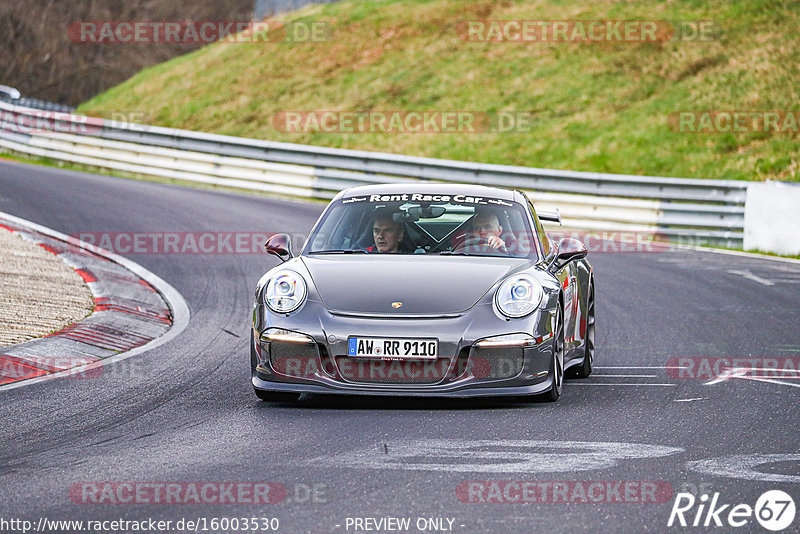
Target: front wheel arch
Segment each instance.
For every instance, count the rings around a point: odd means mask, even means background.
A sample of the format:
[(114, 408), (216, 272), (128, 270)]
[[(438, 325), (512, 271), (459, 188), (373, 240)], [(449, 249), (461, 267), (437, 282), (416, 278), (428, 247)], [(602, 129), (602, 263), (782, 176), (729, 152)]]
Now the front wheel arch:
[(540, 395), (540, 399), (547, 402), (554, 402), (558, 400), (562, 394), (564, 381), (564, 337), (565, 333), (564, 322), (564, 316), (563, 293), (559, 292), (558, 306), (556, 310), (556, 320), (553, 331), (553, 354), (551, 362), (552, 384), (551, 388), (546, 392)]
[(587, 323), (583, 347), (584, 352), (582, 364), (571, 368), (570, 376), (577, 378), (588, 378), (591, 374), (593, 370), (595, 358), (595, 310), (594, 312), (595, 296), (594, 280), (592, 276), (589, 282), (587, 290), (587, 295), (586, 318)]

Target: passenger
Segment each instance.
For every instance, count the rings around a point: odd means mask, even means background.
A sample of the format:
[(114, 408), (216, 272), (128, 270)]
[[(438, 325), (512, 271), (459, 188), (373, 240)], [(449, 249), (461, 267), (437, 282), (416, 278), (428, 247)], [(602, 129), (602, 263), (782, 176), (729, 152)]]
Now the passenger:
[(373, 225), (373, 232), (374, 246), (366, 248), (369, 252), (388, 253), (398, 253), (400, 250), (400, 244), (403, 238), (403, 228), (401, 224), (394, 222), (391, 212), (379, 212), (376, 216)]
[(481, 241), (480, 246), (487, 246), (495, 250), (507, 251), (506, 243), (500, 236), (503, 231), (502, 227), (497, 216), (494, 212), (487, 210), (481, 210), (477, 212), (472, 221), (472, 232), (473, 238), (480, 238)]

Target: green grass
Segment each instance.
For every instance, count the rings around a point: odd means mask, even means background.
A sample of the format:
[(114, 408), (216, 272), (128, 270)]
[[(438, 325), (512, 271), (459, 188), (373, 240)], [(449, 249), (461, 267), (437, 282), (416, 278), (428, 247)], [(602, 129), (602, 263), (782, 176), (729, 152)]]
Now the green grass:
[[(142, 112), (149, 123), (180, 128), (279, 141), (464, 160), (574, 170), (699, 178), (800, 180), (800, 133), (696, 134), (676, 132), (667, 124), (670, 114), (685, 110), (800, 111), (800, 4), (786, 0), (767, 0), (755, 2), (693, 1), (590, 2), (579, 5), (564, 1), (415, 0), (399, 1), (353, 0), (331, 4), (311, 6), (286, 17), (292, 20), (330, 22), (332, 32), (327, 42), (216, 44), (140, 72), (131, 79), (84, 104), (80, 110), (100, 112)], [(328, 110), (361, 111), (419, 110), (530, 111), (535, 118), (530, 131), (518, 133), (410, 134), (388, 133), (284, 133), (273, 127), (273, 116), (284, 110)], [(569, 20), (712, 20), (715, 38), (710, 41), (647, 43), (480, 43), (462, 41), (456, 28), (461, 21), (486, 19)]]

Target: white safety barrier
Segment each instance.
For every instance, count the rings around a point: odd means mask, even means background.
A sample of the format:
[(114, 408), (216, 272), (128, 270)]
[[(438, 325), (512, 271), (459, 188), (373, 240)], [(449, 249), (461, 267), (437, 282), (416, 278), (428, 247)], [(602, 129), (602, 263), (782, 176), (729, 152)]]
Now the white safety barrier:
[(748, 188), (745, 209), (744, 250), (758, 250), (787, 255), (800, 255), (800, 184), (791, 184), (770, 181), (763, 183), (751, 183)]

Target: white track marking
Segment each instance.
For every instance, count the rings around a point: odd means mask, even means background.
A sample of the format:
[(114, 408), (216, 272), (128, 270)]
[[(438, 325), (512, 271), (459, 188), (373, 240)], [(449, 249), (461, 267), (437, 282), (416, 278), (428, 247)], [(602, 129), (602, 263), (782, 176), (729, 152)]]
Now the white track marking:
[(715, 378), (704, 383), (704, 385), (713, 385), (727, 380), (733, 378), (745, 376), (749, 369), (743, 368), (734, 368), (732, 369), (726, 369)]
[(755, 275), (749, 271), (729, 270), (726, 272), (738, 275), (766, 286), (773, 286), (774, 282), (770, 280), (766, 279), (760, 277)]
[[(640, 383), (626, 383), (622, 382), (616, 383), (605, 383), (599, 382), (595, 383), (589, 382), (577, 382), (575, 383), (570, 383), (570, 386), (574, 385), (579, 386), (628, 386), (651, 387), (675, 387), (677, 384), (653, 383), (642, 382)], [(603, 366), (594, 368), (598, 370), (602, 369), (607, 370), (650, 370), (673, 369), (683, 369), (684, 367), (680, 366), (676, 367), (670, 366)], [(658, 378), (660, 375), (648, 374), (603, 374), (597, 373), (592, 376), (599, 378)]]
[(778, 262), (792, 263), (800, 265), (800, 260), (791, 258), (787, 258), (755, 253), (729, 250), (698, 246), (689, 245), (671, 244), (672, 248), (700, 252), (708, 252), (718, 254), (746, 257), (754, 259), (767, 260)]
[(681, 366), (606, 366), (600, 367), (596, 366), (595, 369), (686, 369), (689, 367)]
[[(800, 374), (800, 370), (792, 369), (765, 368), (747, 368), (751, 371), (765, 372), (776, 373), (796, 373)], [(788, 378), (787, 376), (782, 378)], [(779, 377), (773, 377), (776, 378), (781, 378)]]
[(567, 387), (578, 386), (628, 386), (651, 387), (664, 387), (673, 388), (678, 384), (649, 384), (646, 382), (639, 384), (627, 384), (623, 383), (615, 384), (604, 382), (597, 382), (593, 384), (581, 383), (572, 383)]
[(459, 440), (437, 439), (407, 439), (389, 443), (386, 455), (381, 447), (362, 448), (338, 454), (328, 454), (311, 460), (310, 465), (375, 469), (421, 470), (427, 471), (500, 473), (511, 472), (535, 473), (580, 471), (613, 468), (622, 460), (662, 457), (680, 453), (685, 449), (657, 445), (629, 443), (527, 440)]
[(659, 375), (649, 375), (627, 374), (595, 374), (592, 376), (598, 377), (602, 377), (607, 378), (611, 377), (616, 378), (626, 378), (630, 377), (639, 378), (657, 378)]
[[(800, 387), (800, 383), (785, 382), (772, 377), (760, 376), (752, 376), (747, 374), (752, 371), (767, 372), (785, 372), (779, 369), (747, 368), (735, 368), (723, 371), (717, 378), (704, 383), (704, 385), (712, 385), (732, 379), (742, 379), (788, 386), (793, 387)], [(800, 375), (796, 377), (783, 377), (781, 378), (792, 380), (800, 379)], [(793, 372), (797, 373), (799, 371), (793, 370), (788, 370), (787, 372)]]
[(131, 271), (154, 287), (162, 296), (169, 306), (173, 316), (173, 323), (171, 328), (163, 335), (137, 348), (84, 365), (30, 379), (23, 380), (1, 386), (0, 391), (18, 388), (93, 369), (143, 353), (159, 346), (173, 339), (185, 329), (188, 324), (190, 316), (189, 308), (182, 295), (167, 282), (135, 262), (104, 249), (27, 220), (0, 211), (0, 217), (19, 225), (36, 231), (59, 240), (65, 241), (95, 253), (121, 265)]
[(706, 400), (706, 398), (689, 398), (687, 399), (674, 399), (674, 402), (691, 402), (695, 401)]
[(785, 382), (778, 380), (766, 378), (744, 376), (746, 377), (738, 377), (736, 378), (744, 379), (761, 382), (790, 386), (791, 387), (800, 387), (800, 384), (796, 383)]
[(800, 454), (767, 454), (735, 455), (719, 458), (714, 458), (688, 462), (687, 468), (703, 474), (749, 480), (754, 480), (766, 482), (777, 482), (800, 483), (800, 476), (775, 473), (766, 473), (756, 470), (759, 465), (782, 462), (800, 462)]

